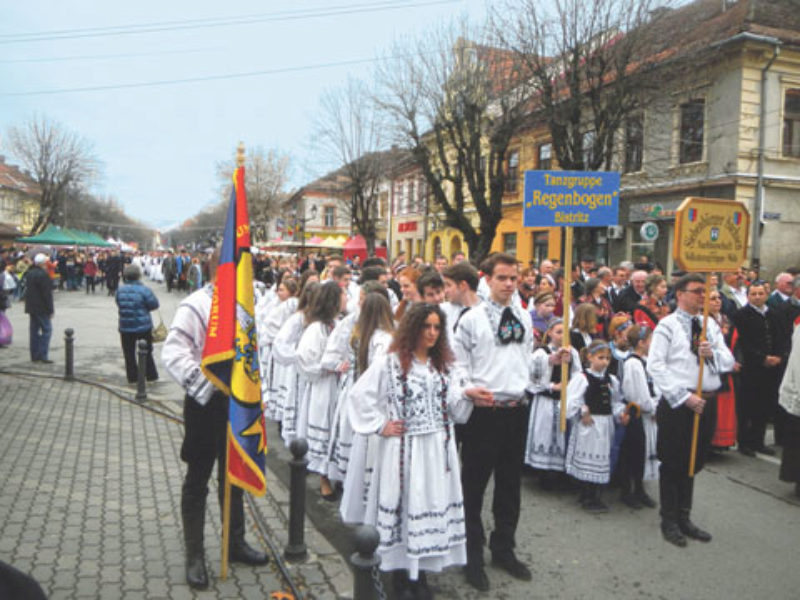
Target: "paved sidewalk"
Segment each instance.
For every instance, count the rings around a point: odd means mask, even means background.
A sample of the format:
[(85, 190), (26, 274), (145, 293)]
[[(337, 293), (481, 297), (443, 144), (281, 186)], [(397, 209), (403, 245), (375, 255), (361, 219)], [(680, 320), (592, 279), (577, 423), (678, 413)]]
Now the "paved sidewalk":
[[(230, 566), (228, 581), (219, 581), (221, 526), (215, 490), (210, 490), (206, 528), (206, 547), (212, 585), (208, 591), (195, 594), (184, 582), (184, 556), (180, 518), (180, 486), (184, 470), (179, 455), (182, 433), (180, 424), (97, 386), (42, 376), (13, 376), (0, 373), (0, 446), (3, 450), (0, 471), (0, 559), (35, 577), (50, 598), (150, 598), (268, 598), (271, 592), (290, 589), (273, 559), (267, 567)], [(342, 560), (324, 540), (309, 530), (312, 556), (305, 564), (290, 567), (291, 576), (303, 596), (311, 598), (336, 598), (350, 594), (343, 588), (352, 583)], [(270, 493), (254, 502), (257, 514), (247, 513), (248, 540), (267, 549), (255, 521), (265, 524), (279, 550), (285, 545), (288, 494), (276, 477), (268, 477)]]

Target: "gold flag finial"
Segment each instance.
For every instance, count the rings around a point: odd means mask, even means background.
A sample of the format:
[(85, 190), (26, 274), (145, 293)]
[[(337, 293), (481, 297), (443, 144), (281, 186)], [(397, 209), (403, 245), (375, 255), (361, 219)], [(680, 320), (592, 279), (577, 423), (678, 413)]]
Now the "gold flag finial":
[(245, 165), (245, 147), (244, 142), (240, 141), (237, 148), (237, 167), (241, 167)]

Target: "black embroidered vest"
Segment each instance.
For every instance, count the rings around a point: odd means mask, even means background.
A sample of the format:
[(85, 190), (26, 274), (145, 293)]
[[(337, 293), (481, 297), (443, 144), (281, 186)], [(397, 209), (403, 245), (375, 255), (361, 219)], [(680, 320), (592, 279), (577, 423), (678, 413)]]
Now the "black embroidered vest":
[(587, 370), (584, 372), (587, 378), (588, 386), (584, 395), (584, 401), (592, 415), (608, 415), (612, 414), (611, 405), (611, 382), (610, 375), (607, 371), (602, 378), (598, 378)]

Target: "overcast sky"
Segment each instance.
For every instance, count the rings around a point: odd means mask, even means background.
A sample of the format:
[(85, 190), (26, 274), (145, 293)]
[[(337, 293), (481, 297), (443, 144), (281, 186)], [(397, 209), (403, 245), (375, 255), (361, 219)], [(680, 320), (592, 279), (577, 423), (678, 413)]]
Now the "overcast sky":
[[(103, 178), (92, 191), (116, 196), (129, 214), (159, 228), (187, 218), (216, 199), (215, 162), (233, 155), (238, 140), (290, 153), (293, 163), (292, 183), (297, 187), (314, 177), (310, 150), (313, 120), (322, 91), (344, 82), (348, 75), (368, 78), (375, 57), (389, 46), (394, 37), (423, 32), (432, 25), (464, 12), (477, 19), (483, 16), (487, 0), (297, 0), (289, 2), (246, 0), (226, 4), (197, 0), (102, 2), (94, 0), (30, 0), (4, 3), (0, 25), (0, 154), (10, 155), (3, 136), (10, 125), (20, 125), (34, 115), (48, 116), (89, 139), (104, 165)], [(216, 76), (267, 71), (271, 73), (238, 78), (220, 78)], [(175, 83), (189, 78), (206, 80)], [(241, 23), (222, 25), (224, 19)]]

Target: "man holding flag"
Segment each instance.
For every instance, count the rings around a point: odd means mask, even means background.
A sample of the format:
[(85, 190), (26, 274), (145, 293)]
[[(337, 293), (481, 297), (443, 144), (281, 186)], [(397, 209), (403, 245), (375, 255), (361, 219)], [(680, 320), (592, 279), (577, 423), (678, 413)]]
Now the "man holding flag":
[(254, 313), (252, 259), (250, 253), (249, 223), (244, 182), (243, 149), (240, 145), (238, 166), (233, 175), (234, 182), (221, 250), (212, 257), (210, 269), (213, 282), (193, 293), (179, 306), (163, 348), (162, 357), (170, 374), (186, 391), (184, 406), (185, 435), (180, 456), (187, 464), (186, 476), (183, 482), (181, 504), (186, 552), (186, 581), (192, 588), (205, 589), (208, 585), (203, 542), (207, 487), (215, 460), (218, 468), (219, 497), (223, 520), (223, 579), (226, 572), (227, 560), (254, 565), (267, 564), (267, 555), (250, 547), (244, 540), (243, 488), (259, 496), (265, 493), (265, 467), (266, 437), (262, 411)]

